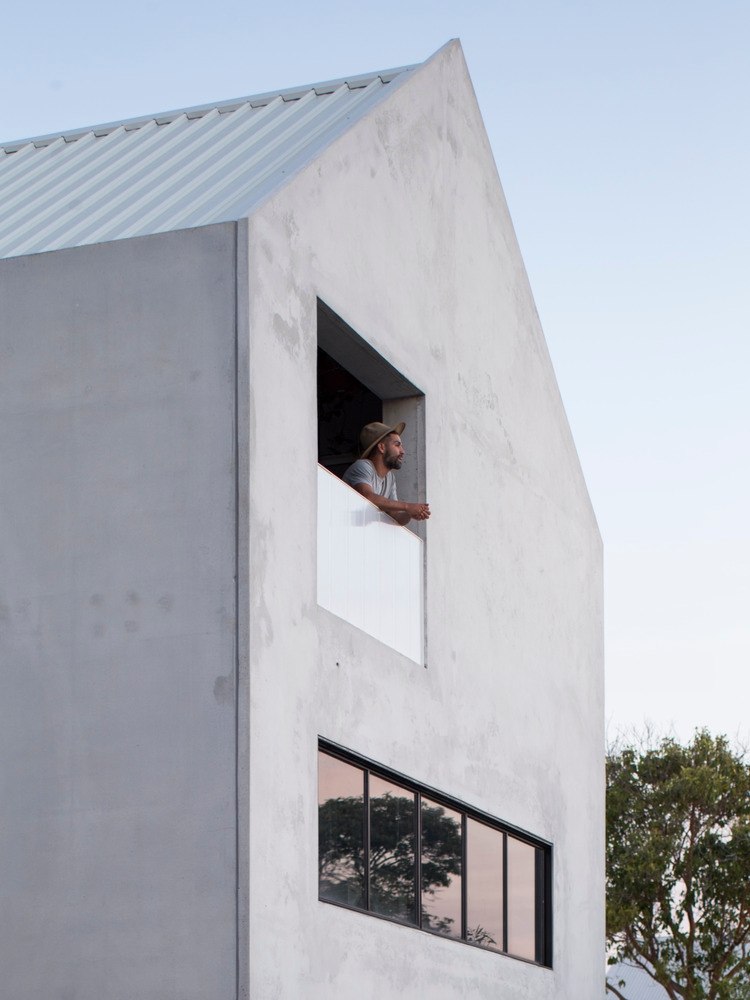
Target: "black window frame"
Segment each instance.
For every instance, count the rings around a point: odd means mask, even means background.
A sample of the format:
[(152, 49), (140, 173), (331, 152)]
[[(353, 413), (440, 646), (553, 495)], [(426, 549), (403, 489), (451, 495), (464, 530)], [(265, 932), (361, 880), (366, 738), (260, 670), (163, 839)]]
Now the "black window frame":
[[(351, 751), (324, 738), (318, 738), (318, 751), (363, 770), (363, 808), (364, 878), (363, 893), (364, 905), (360, 906), (319, 895), (319, 901), (425, 932), (449, 940), (547, 969), (553, 969), (552, 885), (553, 867), (553, 845), (464, 802)], [(411, 921), (371, 910), (369, 863), (370, 839), (370, 799), (369, 788), (371, 775), (398, 785), (415, 795), (414, 822), (415, 884), (414, 889), (416, 921)], [(424, 926), (421, 884), (422, 842), (422, 797), (436, 804), (459, 813), (461, 817), (461, 936), (448, 935)], [(503, 929), (502, 948), (467, 941), (467, 819), (472, 819), (503, 834), (503, 874), (502, 897)], [(535, 848), (535, 959), (508, 952), (508, 852), (507, 839), (509, 835)]]

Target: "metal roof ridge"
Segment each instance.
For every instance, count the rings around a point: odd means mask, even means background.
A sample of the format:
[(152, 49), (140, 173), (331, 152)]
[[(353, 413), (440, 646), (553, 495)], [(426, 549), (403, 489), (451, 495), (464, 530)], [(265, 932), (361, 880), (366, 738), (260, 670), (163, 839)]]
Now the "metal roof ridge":
[(0, 143), (0, 150), (10, 155), (29, 145), (46, 146), (61, 138), (66, 142), (73, 142), (88, 134), (93, 133), (101, 136), (120, 128), (133, 131), (153, 121), (160, 125), (167, 124), (182, 115), (195, 119), (214, 110), (225, 113), (236, 110), (246, 104), (256, 107), (261, 107), (280, 97), (286, 102), (295, 101), (313, 90), (318, 96), (328, 95), (345, 84), (352, 90), (365, 87), (379, 77), (384, 84), (403, 74), (415, 71), (423, 64), (419, 63), (395, 68), (348, 76), (338, 79), (278, 90), (163, 112), (155, 113), (38, 136)]

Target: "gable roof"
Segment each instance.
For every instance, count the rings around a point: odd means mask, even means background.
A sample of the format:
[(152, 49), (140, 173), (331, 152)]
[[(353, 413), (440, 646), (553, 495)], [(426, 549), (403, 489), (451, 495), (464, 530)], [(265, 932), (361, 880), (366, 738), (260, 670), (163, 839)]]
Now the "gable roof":
[(96, 126), (75, 131), (0, 145), (0, 258), (9, 257), (236, 220), (243, 217), (410, 75), (418, 66), (412, 66)]

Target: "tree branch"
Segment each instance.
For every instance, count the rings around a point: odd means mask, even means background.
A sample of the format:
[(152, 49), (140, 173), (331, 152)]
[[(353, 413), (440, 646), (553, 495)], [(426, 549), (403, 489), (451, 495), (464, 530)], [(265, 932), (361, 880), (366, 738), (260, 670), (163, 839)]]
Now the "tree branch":
[(662, 978), (655, 974), (655, 970), (658, 960), (658, 956), (654, 953), (652, 948), (651, 955), (655, 961), (647, 954), (643, 960), (638, 954), (631, 955), (628, 960), (644, 971), (656, 982), (663, 987), (668, 994), (671, 1000), (683, 1000), (683, 995), (684, 991), (682, 986), (670, 977), (666, 975)]
[(606, 991), (613, 993), (618, 1000), (627, 1000), (627, 997), (616, 988), (609, 980), (605, 980)]

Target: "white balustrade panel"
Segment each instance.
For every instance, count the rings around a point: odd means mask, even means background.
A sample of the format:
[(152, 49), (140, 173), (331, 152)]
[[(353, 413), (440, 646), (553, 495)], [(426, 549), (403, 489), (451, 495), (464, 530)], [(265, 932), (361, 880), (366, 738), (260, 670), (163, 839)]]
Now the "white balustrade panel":
[(317, 587), (319, 605), (420, 664), (424, 663), (423, 543), (415, 534), (398, 524), (325, 468), (318, 466), (318, 508)]

